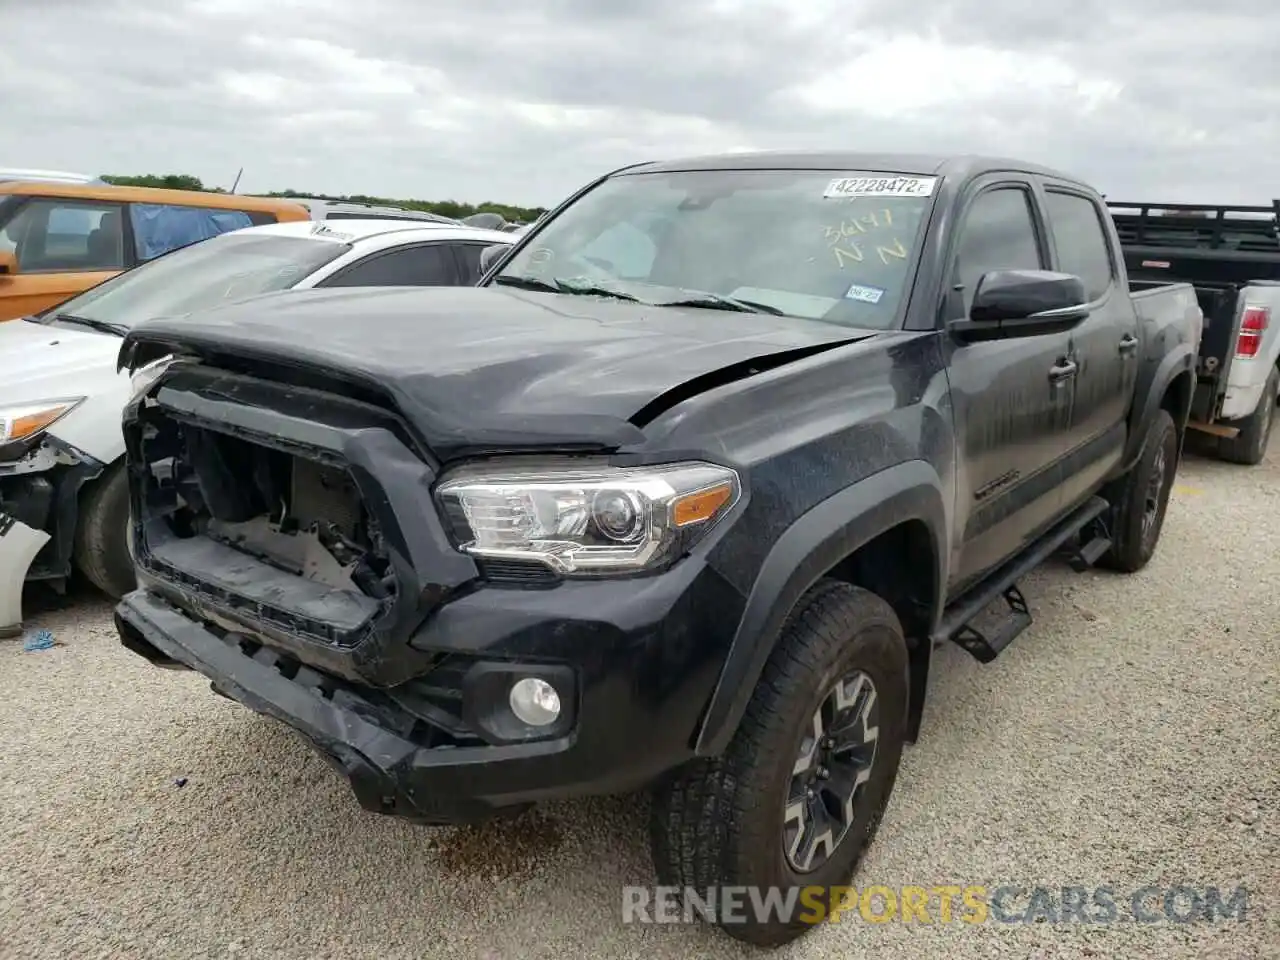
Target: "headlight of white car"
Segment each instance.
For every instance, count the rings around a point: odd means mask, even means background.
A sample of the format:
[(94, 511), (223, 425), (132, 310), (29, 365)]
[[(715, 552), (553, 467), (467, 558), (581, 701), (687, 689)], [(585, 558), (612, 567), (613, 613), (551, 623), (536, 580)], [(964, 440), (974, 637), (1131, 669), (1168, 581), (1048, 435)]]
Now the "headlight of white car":
[(436, 495), (458, 548), (478, 558), (536, 561), (563, 575), (591, 576), (636, 572), (658, 567), (688, 550), (734, 507), (741, 495), (740, 478), (733, 469), (707, 463), (687, 462), (646, 467), (617, 468), (606, 465), (570, 466), (562, 462), (485, 464), (454, 472), (439, 485)]
[(5, 406), (0, 406), (0, 444), (31, 439), (42, 433), (82, 402), (84, 397), (51, 399)]

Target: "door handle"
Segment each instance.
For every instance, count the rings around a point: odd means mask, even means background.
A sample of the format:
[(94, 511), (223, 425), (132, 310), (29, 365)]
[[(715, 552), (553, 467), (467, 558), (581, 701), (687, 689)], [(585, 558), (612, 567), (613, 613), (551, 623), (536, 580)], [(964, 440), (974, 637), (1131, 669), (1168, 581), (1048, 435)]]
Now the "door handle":
[(1126, 334), (1121, 340), (1118, 347), (1119, 353), (1123, 356), (1128, 356), (1135, 353), (1139, 343), (1138, 338), (1130, 334)]
[(1063, 359), (1049, 369), (1049, 380), (1054, 383), (1062, 382), (1074, 377), (1078, 370), (1077, 362)]

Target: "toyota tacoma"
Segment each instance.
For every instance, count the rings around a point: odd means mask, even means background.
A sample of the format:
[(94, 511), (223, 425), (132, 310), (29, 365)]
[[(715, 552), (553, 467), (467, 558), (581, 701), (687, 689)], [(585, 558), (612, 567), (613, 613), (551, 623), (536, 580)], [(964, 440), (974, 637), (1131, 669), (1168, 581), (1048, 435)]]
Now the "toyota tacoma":
[[(295, 729), (348, 780), (363, 808), (428, 824), (472, 822), (553, 798), (653, 788), (651, 846), (660, 883), (701, 890), (722, 885), (828, 889), (849, 883), (889, 801), (904, 745), (918, 738), (934, 646), (953, 641), (986, 663), (1032, 620), (1017, 581), (1051, 556), (1132, 573), (1156, 551), (1192, 398), (1202, 315), (1189, 283), (1130, 290), (1115, 229), (1100, 194), (1072, 176), (1012, 160), (861, 154), (742, 154), (640, 164), (608, 174), (575, 193), (508, 249), (492, 253), (478, 288), (286, 292), (132, 328), (120, 350), (135, 387), (123, 418), (138, 588), (120, 601), (116, 621), (124, 646), (160, 666), (198, 670), (217, 692)], [(800, 917), (720, 919), (732, 936), (764, 946), (790, 941), (809, 928)], [(994, 603), (1004, 619), (987, 629), (976, 616)]]

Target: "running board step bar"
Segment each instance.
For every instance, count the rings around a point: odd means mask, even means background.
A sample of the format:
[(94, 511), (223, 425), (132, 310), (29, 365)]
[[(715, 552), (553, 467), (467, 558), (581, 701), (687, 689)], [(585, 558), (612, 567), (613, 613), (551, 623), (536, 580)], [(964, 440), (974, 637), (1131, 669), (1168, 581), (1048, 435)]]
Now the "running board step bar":
[[(1026, 600), (1016, 585), (1017, 581), (1056, 553), (1073, 537), (1104, 514), (1110, 507), (1105, 499), (1095, 496), (1073, 512), (1037, 541), (1029, 551), (1014, 558), (988, 576), (957, 603), (947, 609), (931, 639), (934, 644), (950, 641), (958, 644), (982, 663), (990, 663), (1031, 624), (1032, 618)], [(1007, 618), (993, 634), (988, 635), (971, 626), (971, 622), (991, 603), (1002, 597), (1009, 608)], [(1104, 553), (1111, 543), (1107, 538), (1098, 535), (1073, 552), (1072, 567), (1083, 570)]]
[(1077, 546), (1063, 550), (1064, 558), (1075, 572), (1082, 572), (1093, 567), (1097, 562), (1112, 546), (1112, 540), (1104, 534), (1098, 533), (1089, 540)]
[(985, 634), (969, 624), (962, 624), (949, 638), (962, 647), (982, 663), (989, 663), (1032, 623), (1032, 617), (1026, 601), (1017, 586), (1013, 585), (1004, 592), (1003, 597), (1009, 608), (1008, 614), (994, 633)]

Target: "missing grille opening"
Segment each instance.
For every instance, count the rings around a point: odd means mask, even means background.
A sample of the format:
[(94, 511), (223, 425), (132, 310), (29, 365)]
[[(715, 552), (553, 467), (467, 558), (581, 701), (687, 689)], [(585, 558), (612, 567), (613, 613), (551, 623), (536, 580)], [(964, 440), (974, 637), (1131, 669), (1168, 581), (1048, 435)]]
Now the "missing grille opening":
[(394, 598), (396, 584), (377, 522), (367, 511), (353, 478), (342, 466), (305, 458), (200, 426), (179, 422), (153, 410), (142, 438), (146, 511), (151, 518), (162, 517), (171, 535), (184, 541), (203, 536), (293, 575), (338, 590), (351, 591), (379, 601)]

